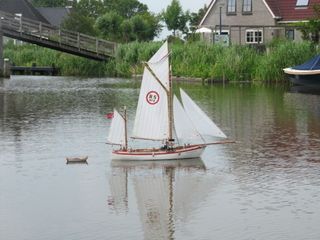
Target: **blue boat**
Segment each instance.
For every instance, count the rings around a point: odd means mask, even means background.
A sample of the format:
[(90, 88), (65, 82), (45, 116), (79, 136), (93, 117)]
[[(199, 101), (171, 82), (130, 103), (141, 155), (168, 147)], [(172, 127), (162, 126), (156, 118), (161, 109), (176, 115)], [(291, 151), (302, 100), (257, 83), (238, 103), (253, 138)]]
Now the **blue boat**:
[(310, 60), (300, 65), (293, 67), (283, 69), (285, 73), (289, 75), (290, 81), (294, 84), (298, 85), (315, 86), (320, 86), (320, 55), (316, 56)]

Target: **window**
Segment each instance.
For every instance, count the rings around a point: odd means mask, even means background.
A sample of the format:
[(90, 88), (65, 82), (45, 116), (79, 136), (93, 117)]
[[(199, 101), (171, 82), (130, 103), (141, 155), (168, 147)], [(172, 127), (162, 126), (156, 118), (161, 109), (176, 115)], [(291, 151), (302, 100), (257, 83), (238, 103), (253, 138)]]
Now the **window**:
[(236, 14), (236, 0), (228, 0), (227, 3), (227, 14)]
[(253, 42), (253, 44), (258, 43), (263, 43), (263, 37), (262, 30), (246, 30), (246, 43), (252, 44)]
[(292, 41), (293, 39), (294, 41), (294, 29), (290, 29), (286, 30), (286, 37), (287, 39)]
[(243, 0), (243, 13), (251, 13), (252, 11), (252, 0)]
[(308, 6), (309, 0), (297, 0), (296, 5), (298, 7)]

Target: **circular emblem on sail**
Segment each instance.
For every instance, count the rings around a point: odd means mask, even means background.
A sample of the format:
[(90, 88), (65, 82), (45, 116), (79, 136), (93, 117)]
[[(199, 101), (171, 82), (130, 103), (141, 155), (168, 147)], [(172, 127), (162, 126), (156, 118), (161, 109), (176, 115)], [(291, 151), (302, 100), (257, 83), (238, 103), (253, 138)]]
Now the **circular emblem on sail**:
[(151, 91), (149, 92), (148, 92), (146, 96), (146, 100), (150, 105), (154, 105), (158, 103), (160, 99), (160, 98), (159, 94), (155, 91)]

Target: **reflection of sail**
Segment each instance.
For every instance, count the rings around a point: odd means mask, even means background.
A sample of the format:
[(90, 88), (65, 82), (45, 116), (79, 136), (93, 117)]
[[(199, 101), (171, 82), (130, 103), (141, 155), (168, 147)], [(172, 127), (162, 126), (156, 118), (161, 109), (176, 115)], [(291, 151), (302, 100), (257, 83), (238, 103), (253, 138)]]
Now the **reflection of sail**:
[(125, 211), (127, 211), (128, 203), (127, 179), (128, 175), (127, 170), (125, 169), (113, 169), (113, 171), (111, 177), (109, 178), (109, 182), (112, 196), (108, 199), (108, 204), (118, 213)]
[(149, 175), (144, 177), (136, 176), (134, 178), (134, 187), (136, 194), (137, 203), (140, 214), (140, 216), (144, 230), (145, 239), (169, 239), (169, 217), (170, 213), (169, 190), (170, 179), (168, 177), (159, 175)]
[(208, 190), (214, 186), (212, 179), (205, 178), (202, 174), (196, 173), (192, 174), (184, 172), (178, 172), (175, 176), (175, 186), (174, 184), (175, 189), (173, 198), (174, 200), (174, 209), (175, 215), (179, 220), (184, 222), (190, 220), (190, 214), (198, 208), (200, 203), (205, 199), (208, 194)]
[(136, 162), (138, 161), (112, 161), (112, 166), (113, 172), (125, 172), (130, 169), (128, 177), (132, 180), (133, 186), (140, 215), (141, 222), (143, 227), (145, 239), (173, 239), (174, 235), (174, 229), (175, 219), (184, 219), (186, 222), (192, 211), (196, 209), (205, 198), (212, 183), (209, 179), (204, 178), (205, 166), (201, 159), (191, 159), (189, 160)]

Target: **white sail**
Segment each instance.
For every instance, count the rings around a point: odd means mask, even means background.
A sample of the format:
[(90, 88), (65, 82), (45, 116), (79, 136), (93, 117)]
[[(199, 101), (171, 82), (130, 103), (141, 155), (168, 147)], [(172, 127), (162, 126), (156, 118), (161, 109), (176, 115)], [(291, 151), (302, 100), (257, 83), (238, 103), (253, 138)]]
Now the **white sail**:
[(114, 144), (125, 146), (125, 122), (124, 118), (120, 115), (116, 109), (114, 109), (113, 117), (108, 137), (108, 142)]
[[(142, 81), (134, 126), (133, 133), (133, 138), (138, 138), (156, 140), (163, 140), (168, 138), (168, 103), (166, 90), (160, 84), (149, 70), (145, 67)], [(169, 69), (168, 46), (167, 41), (149, 61), (148, 64), (154, 73), (166, 89), (169, 89)]]
[(203, 136), (210, 136), (217, 137), (226, 138), (226, 136), (222, 131), (199, 107), (182, 89), (180, 89), (181, 97), (184, 108), (187, 114), (191, 120), (194, 124), (198, 132)]
[(174, 96), (173, 102), (174, 122), (175, 131), (178, 139), (181, 140), (195, 140), (195, 139), (199, 141), (201, 138), (201, 136), (197, 130), (187, 114), (183, 108), (179, 100), (178, 100), (176, 96)]

